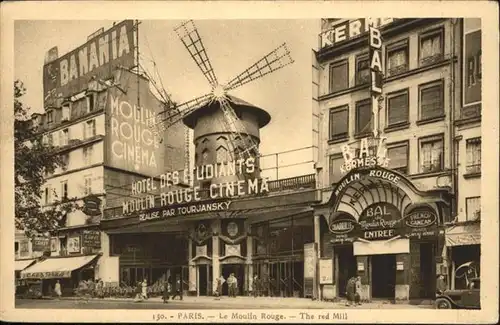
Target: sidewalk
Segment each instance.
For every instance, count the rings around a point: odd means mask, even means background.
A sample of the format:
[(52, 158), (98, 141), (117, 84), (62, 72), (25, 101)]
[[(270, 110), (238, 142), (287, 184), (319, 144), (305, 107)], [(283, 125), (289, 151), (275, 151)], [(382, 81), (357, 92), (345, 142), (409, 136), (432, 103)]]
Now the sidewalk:
[[(187, 304), (213, 305), (224, 310), (224, 306), (241, 306), (242, 308), (249, 307), (266, 309), (267, 308), (313, 309), (322, 308), (346, 308), (344, 300), (334, 302), (328, 301), (319, 301), (308, 298), (297, 298), (289, 297), (285, 298), (275, 297), (257, 297), (239, 296), (235, 298), (224, 296), (219, 299), (211, 296), (184, 296), (182, 300), (175, 299), (175, 303), (183, 304)], [(359, 308), (371, 308), (375, 309), (382, 308), (400, 308), (411, 307), (426, 306), (431, 307), (426, 301), (418, 305), (412, 304), (393, 304), (381, 301), (365, 303)], [(134, 298), (105, 298), (101, 299), (95, 298), (91, 298), (88, 300), (97, 301), (123, 301), (134, 302)], [(141, 303), (162, 303), (162, 297), (153, 297)], [(77, 297), (62, 297), (61, 300), (81, 300)], [(355, 307), (346, 307), (349, 308), (357, 308)]]

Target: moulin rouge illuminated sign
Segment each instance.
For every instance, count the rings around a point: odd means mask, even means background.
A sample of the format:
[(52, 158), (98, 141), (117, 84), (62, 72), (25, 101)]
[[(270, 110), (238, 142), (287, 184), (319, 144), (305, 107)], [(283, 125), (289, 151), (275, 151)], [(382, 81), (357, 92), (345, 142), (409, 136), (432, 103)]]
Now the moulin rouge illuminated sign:
[[(199, 202), (204, 199), (210, 199), (215, 200), (225, 198), (232, 198), (245, 195), (260, 194), (265, 193), (269, 191), (268, 183), (266, 178), (250, 178), (250, 175), (254, 173), (256, 167), (255, 158), (248, 158), (214, 164), (210, 164), (198, 166), (192, 170), (187, 169), (180, 171), (175, 171), (166, 173), (159, 175), (159, 183), (152, 178), (148, 178), (140, 181), (134, 182), (131, 189), (133, 196), (146, 195), (142, 197), (123, 202), (123, 214), (128, 214), (141, 211), (147, 209), (169, 207)], [(203, 197), (200, 186), (195, 186), (187, 188), (180, 188), (172, 189), (173, 185), (188, 184), (189, 180), (200, 181), (206, 181), (227, 176), (245, 176), (243, 177), (235, 177), (239, 180), (230, 181), (219, 183), (212, 183), (206, 190)], [(165, 216), (173, 215), (174, 213), (187, 214), (191, 213), (193, 209), (197, 211), (203, 211), (202, 207), (194, 209), (188, 208), (184, 209), (170, 210)], [(147, 194), (152, 192), (161, 192), (158, 194)], [(159, 205), (155, 202), (159, 199)]]
[(369, 139), (365, 138), (360, 141), (359, 153), (356, 153), (356, 149), (351, 147), (349, 144), (345, 144), (341, 147), (344, 163), (340, 168), (341, 173), (346, 173), (354, 169), (365, 167), (372, 168), (377, 166), (388, 167), (389, 163), (389, 159), (387, 156), (387, 150), (385, 144), (387, 137), (380, 137), (376, 145), (377, 151), (373, 153), (373, 149), (369, 145)]

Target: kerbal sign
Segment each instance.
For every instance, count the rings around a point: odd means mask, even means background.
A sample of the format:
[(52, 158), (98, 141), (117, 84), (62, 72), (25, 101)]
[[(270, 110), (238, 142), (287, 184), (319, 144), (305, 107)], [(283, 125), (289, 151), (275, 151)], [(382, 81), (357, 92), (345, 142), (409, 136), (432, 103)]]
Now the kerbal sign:
[(134, 50), (135, 46), (134, 39), (134, 24), (132, 20), (126, 20), (115, 25), (111, 28), (103, 32), (88, 40), (85, 44), (70, 52), (44, 65), (43, 71), (44, 99), (44, 103), (47, 105), (51, 103), (57, 98), (67, 97), (86, 89), (88, 82), (95, 76), (101, 79), (106, 79), (112, 76), (114, 69), (119, 66), (126, 68), (131, 68), (134, 64)]
[(327, 47), (338, 45), (361, 36), (368, 32), (370, 26), (377, 28), (380, 28), (394, 22), (396, 20), (392, 18), (361, 18), (359, 19), (354, 19), (345, 21), (335, 25), (330, 29), (324, 31), (319, 35), (320, 39), (320, 49)]

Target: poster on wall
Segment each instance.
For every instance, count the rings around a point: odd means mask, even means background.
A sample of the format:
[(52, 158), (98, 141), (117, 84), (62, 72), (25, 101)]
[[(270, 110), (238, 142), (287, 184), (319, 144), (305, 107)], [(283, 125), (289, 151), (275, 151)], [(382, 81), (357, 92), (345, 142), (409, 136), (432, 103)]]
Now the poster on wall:
[(308, 243), (304, 245), (304, 297), (312, 297), (314, 294), (314, 286), (316, 274), (316, 243)]
[(332, 257), (327, 259), (320, 259), (319, 262), (319, 283), (322, 284), (333, 284), (333, 261)]
[(52, 252), (56, 252), (57, 250), (57, 245), (58, 241), (57, 237), (52, 237), (50, 240), (50, 251)]
[(87, 247), (101, 248), (101, 242), (100, 231), (96, 230), (83, 230), (82, 237), (82, 246)]
[(67, 249), (68, 253), (80, 253), (81, 249), (80, 240), (80, 236), (74, 236), (72, 237), (68, 237), (67, 244)]

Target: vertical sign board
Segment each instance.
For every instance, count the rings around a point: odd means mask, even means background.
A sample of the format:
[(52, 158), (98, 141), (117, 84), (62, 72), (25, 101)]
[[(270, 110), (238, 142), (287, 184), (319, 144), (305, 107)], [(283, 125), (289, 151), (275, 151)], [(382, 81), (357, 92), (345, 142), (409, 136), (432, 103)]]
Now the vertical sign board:
[[(463, 49), (463, 102), (464, 106), (478, 106), (474, 105), (481, 102), (481, 97), (482, 75), (481, 71), (482, 67), (481, 60), (481, 19), (475, 18), (464, 18), (464, 35), (463, 39), (464, 44)], [(472, 109), (464, 109), (463, 114), (463, 118), (466, 118), (478, 116), (480, 113), (479, 109)]]
[(120, 80), (121, 87), (128, 90), (126, 94), (115, 87), (109, 89), (105, 117), (109, 135), (105, 139), (105, 165), (111, 167), (152, 177), (156, 176), (164, 172), (164, 165), (166, 146), (162, 142), (161, 134), (155, 134), (149, 124), (163, 109), (160, 102), (150, 93), (148, 81), (127, 72)]
[(316, 275), (316, 243), (308, 243), (304, 245), (304, 297), (313, 297), (314, 293), (314, 286)]
[(373, 124), (373, 128), (374, 136), (378, 138), (379, 124), (379, 114), (378, 99), (382, 92), (382, 41), (381, 34), (380, 30), (374, 27), (369, 27), (369, 51), (370, 73), (370, 77), (371, 81), (370, 88), (372, 100)]
[(130, 68), (134, 66), (135, 62), (134, 51), (135, 46), (134, 41), (134, 25), (133, 20), (126, 20), (115, 25), (111, 28), (89, 39), (85, 44), (70, 52), (58, 58), (46, 63), (43, 68), (43, 81), (44, 105), (48, 106), (54, 103), (57, 99), (67, 97), (86, 89), (88, 82), (94, 77), (101, 79), (106, 79), (112, 76), (113, 71), (119, 66), (126, 68)]

